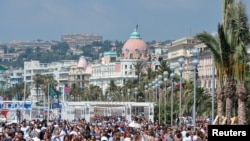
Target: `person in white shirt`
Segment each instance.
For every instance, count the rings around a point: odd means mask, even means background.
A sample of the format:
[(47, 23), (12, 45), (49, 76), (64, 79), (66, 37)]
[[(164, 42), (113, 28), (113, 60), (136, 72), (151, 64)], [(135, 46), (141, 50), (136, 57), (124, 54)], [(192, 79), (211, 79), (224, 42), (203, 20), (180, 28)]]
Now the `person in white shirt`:
[(20, 130), (23, 131), (24, 135), (28, 134), (26, 133), (28, 132), (26, 132), (29, 127), (28, 125), (27, 127), (25, 122), (24, 121), (21, 125), (21, 126)]
[(32, 139), (35, 141), (40, 141), (39, 135), (40, 137), (40, 132), (34, 132), (34, 137)]
[(102, 136), (101, 139), (101, 141), (108, 141), (108, 138), (106, 136)]
[(64, 141), (62, 140), (61, 140), (61, 136), (62, 136), (64, 135), (60, 135), (60, 133), (58, 129), (57, 128), (55, 132), (53, 136), (52, 134), (51, 141)]
[(182, 137), (186, 137), (186, 132), (187, 134), (186, 129), (187, 128), (183, 128), (182, 132), (181, 130)]
[(65, 128), (66, 127), (62, 127), (62, 130), (60, 132), (60, 140), (63, 141), (64, 136), (66, 135)]
[(188, 132), (187, 132), (185, 137), (183, 137), (183, 141), (192, 141), (192, 138)]

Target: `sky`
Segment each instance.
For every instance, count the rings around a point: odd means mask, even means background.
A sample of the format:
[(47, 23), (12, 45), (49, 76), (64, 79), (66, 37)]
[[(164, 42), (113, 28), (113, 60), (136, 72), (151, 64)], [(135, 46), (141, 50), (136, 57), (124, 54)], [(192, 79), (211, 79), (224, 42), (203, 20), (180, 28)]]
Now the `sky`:
[[(97, 34), (102, 35), (104, 40), (111, 40), (126, 41), (138, 23), (138, 31), (144, 41), (159, 41), (174, 40), (190, 36), (203, 31), (214, 33), (217, 31), (217, 24), (221, 21), (222, 9), (222, 0), (0, 0), (0, 42), (5, 43), (13, 41), (33, 41), (39, 39), (47, 41), (56, 40), (54, 41), (59, 41), (62, 34)], [(246, 5), (248, 16), (250, 20), (250, 0), (242, 0)]]

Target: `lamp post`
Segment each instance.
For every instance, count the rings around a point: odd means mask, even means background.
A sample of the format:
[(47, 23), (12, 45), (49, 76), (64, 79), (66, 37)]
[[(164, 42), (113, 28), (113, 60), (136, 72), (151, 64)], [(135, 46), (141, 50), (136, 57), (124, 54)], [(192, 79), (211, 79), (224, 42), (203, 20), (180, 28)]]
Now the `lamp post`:
[[(157, 103), (157, 101), (159, 106), (158, 98), (158, 87), (159, 85), (158, 80), (159, 82), (158, 77), (156, 77), (154, 81), (155, 95), (155, 103)], [(159, 125), (160, 123), (160, 111), (159, 110), (160, 110), (158, 107), (158, 119)]]
[(161, 100), (160, 93), (161, 95), (160, 91), (160, 87), (162, 83), (162, 75), (158, 75), (158, 89), (159, 87), (158, 96), (158, 100), (159, 106), (158, 110), (159, 114), (159, 124), (161, 123), (160, 112), (161, 114), (160, 110), (161, 112), (160, 98)]
[(145, 102), (149, 102), (149, 95), (148, 97), (149, 93), (147, 92), (148, 86), (149, 85), (145, 85), (144, 87), (145, 91), (145, 97), (144, 95), (145, 101)]
[(174, 86), (173, 82), (174, 84), (173, 80), (174, 76), (175, 76), (173, 72), (175, 68), (172, 66), (170, 67), (171, 73), (171, 75), (170, 73), (172, 87), (171, 88), (171, 126), (173, 126), (173, 93)]
[(212, 119), (211, 123), (215, 122), (214, 121), (214, 100), (215, 96), (214, 98), (215, 94), (215, 67), (213, 64), (212, 69), (212, 112), (211, 117), (212, 115)]
[(166, 101), (166, 95), (167, 87), (168, 75), (168, 71), (164, 71), (163, 73), (165, 85), (165, 89), (164, 98), (164, 122), (166, 125), (166, 107), (167, 109), (166, 104), (167, 106)]
[(123, 90), (121, 90), (121, 99), (122, 103), (124, 100), (123, 99), (124, 97)]
[(135, 89), (134, 94), (135, 102), (137, 102), (137, 96), (138, 88), (136, 86), (135, 88), (134, 91)]
[(154, 98), (154, 102), (157, 102), (157, 79), (154, 79), (156, 80), (152, 80), (154, 81), (152, 82), (154, 87), (152, 88), (155, 89), (155, 94), (153, 100)]
[(152, 102), (156, 102), (154, 101), (155, 93), (155, 84), (152, 83)]
[[(179, 101), (179, 118), (183, 117), (182, 116), (182, 79), (183, 67), (182, 66), (184, 62), (184, 57), (183, 59), (182, 57), (178, 59), (178, 61), (180, 65), (179, 69), (180, 77), (180, 86)], [(180, 122), (180, 126), (181, 124), (181, 119), (179, 120)]]
[(199, 53), (199, 50), (197, 48), (193, 48), (195, 49), (192, 49), (191, 53), (194, 57), (193, 61), (192, 59), (192, 64), (194, 67), (194, 95), (193, 110), (193, 121), (194, 131), (197, 129), (195, 129), (196, 127), (196, 78), (197, 80), (196, 75), (197, 75), (196, 72), (197, 74), (196, 70), (199, 63), (199, 59), (198, 61), (197, 57)]
[(129, 88), (127, 91), (127, 101), (129, 102), (130, 90)]
[(148, 99), (150, 103), (151, 99), (150, 100), (151, 97), (150, 91), (151, 92), (150, 90), (152, 86), (152, 83), (149, 83), (148, 86)]
[[(136, 86), (135, 89), (134, 94), (135, 102), (137, 102), (137, 96), (138, 88)], [(135, 115), (137, 115), (137, 107), (135, 107)]]

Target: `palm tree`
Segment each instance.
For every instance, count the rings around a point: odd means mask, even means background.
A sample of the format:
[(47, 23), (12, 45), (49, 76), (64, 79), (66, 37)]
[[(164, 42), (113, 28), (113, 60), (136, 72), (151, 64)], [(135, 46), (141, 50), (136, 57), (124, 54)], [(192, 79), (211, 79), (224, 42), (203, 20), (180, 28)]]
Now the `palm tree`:
[(89, 87), (85, 87), (84, 89), (83, 87), (83, 95), (81, 95), (81, 98), (86, 101), (89, 101), (90, 99), (91, 94), (92, 94)]
[(40, 85), (44, 83), (43, 80), (44, 82), (44, 76), (43, 76), (39, 74), (35, 74), (33, 77), (34, 84), (36, 89), (37, 99), (37, 103), (38, 101), (39, 96), (38, 98), (38, 96), (40, 87)]
[(112, 98), (117, 97), (115, 95), (117, 94), (115, 94), (117, 87), (117, 86), (114, 81), (115, 80), (111, 80), (108, 88), (106, 89), (108, 89), (108, 93), (107, 98), (111, 98), (112, 96)]
[[(218, 37), (213, 36), (205, 32), (197, 34), (195, 37), (200, 40), (207, 45), (210, 49), (212, 53), (213, 57), (213, 61), (217, 70), (217, 78), (219, 87), (217, 87), (217, 91), (223, 89), (218, 96), (217, 92), (217, 112), (220, 117), (223, 112), (223, 106), (222, 101), (224, 95), (226, 98), (226, 110), (227, 124), (230, 124), (230, 120), (232, 115), (233, 100), (235, 96), (235, 89), (236, 91), (234, 80), (237, 79), (239, 84), (237, 91), (243, 90), (244, 93), (242, 82), (245, 82), (241, 79), (239, 82), (239, 78), (242, 78), (244, 72), (244, 64), (247, 60), (244, 60), (244, 48), (249, 39), (249, 28), (247, 24), (246, 16), (244, 14), (244, 9), (241, 3), (236, 3), (232, 0), (223, 0), (223, 19), (222, 24), (218, 24)], [(244, 104), (247, 98), (242, 97), (240, 101), (243, 103), (240, 107), (244, 107)], [(241, 108), (241, 112), (245, 112), (244, 109)], [(236, 18), (232, 18), (235, 13)], [(237, 77), (236, 74), (240, 76), (241, 77)], [(241, 117), (245, 115), (242, 113)], [(224, 88), (224, 93), (222, 92)], [(241, 60), (243, 57), (243, 61)]]
[[(248, 64), (247, 63), (246, 70), (246, 84), (247, 90), (250, 90), (250, 65)], [(250, 123), (250, 110), (246, 110), (247, 119), (247, 123)], [(248, 98), (247, 103), (247, 109), (250, 109), (250, 98)]]
[(128, 93), (128, 89), (132, 90), (132, 89), (134, 86), (135, 85), (133, 81), (131, 80), (127, 80), (124, 85), (123, 88), (123, 93), (126, 98), (124, 98), (128, 101), (130, 101), (130, 98), (132, 94), (131, 95), (131, 90), (130, 93)]
[[(53, 85), (57, 83), (53, 76), (49, 75), (42, 75), (43, 82), (42, 80), (43, 83), (41, 83), (40, 87), (45, 94), (46, 98), (50, 97), (49, 92), (48, 94), (49, 85), (52, 84)], [(49, 101), (51, 100), (49, 99), (48, 99)]]
[(226, 98), (226, 112), (227, 124), (230, 124), (231, 122), (232, 110), (233, 105), (233, 101), (235, 94), (234, 75), (233, 77), (234, 72), (234, 68), (233, 52), (234, 48), (231, 46), (229, 41), (230, 39), (230, 34), (229, 36), (225, 30), (224, 32), (223, 25), (219, 25), (218, 29), (219, 39), (220, 37), (221, 49), (222, 63), (224, 74), (224, 79), (225, 77), (224, 84), (224, 94)]
[(223, 81), (224, 73), (222, 55), (220, 40), (218, 36), (214, 36), (211, 34), (207, 32), (202, 32), (204, 33), (200, 33), (196, 34), (195, 38), (196, 38), (203, 42), (210, 50), (212, 54), (213, 62), (216, 69), (217, 89), (216, 88), (217, 102), (217, 115), (221, 117), (222, 116), (224, 115), (224, 88)]
[(83, 95), (83, 91), (82, 88), (78, 87), (77, 86), (74, 82), (71, 87), (73, 87), (71, 89), (70, 96), (73, 97), (73, 101), (77, 101), (77, 99), (78, 97), (80, 101), (81, 95), (82, 93)]
[(91, 94), (92, 100), (97, 101), (98, 101), (98, 100), (101, 95), (100, 96), (101, 92), (101, 88), (98, 86), (94, 85), (90, 85), (89, 88), (92, 95)]
[(161, 76), (164, 72), (165, 71), (171, 72), (169, 64), (166, 60), (162, 60), (160, 63), (158, 70), (156, 72), (157, 74), (161, 74)]
[[(211, 107), (211, 97), (210, 95), (206, 93), (204, 89), (200, 87), (199, 86), (196, 90), (197, 94), (196, 100), (197, 114), (206, 117), (210, 115), (211, 109), (207, 107)], [(193, 95), (194, 91), (193, 89), (193, 85), (191, 81), (186, 81), (186, 83), (183, 95), (183, 102), (185, 106), (184, 107), (182, 113), (187, 114), (191, 114), (191, 112), (193, 109)]]
[(140, 83), (140, 79), (142, 74), (143, 68), (144, 70), (145, 62), (143, 61), (137, 61), (133, 64), (135, 75), (137, 75), (137, 82)]
[(182, 115), (190, 115), (192, 113), (193, 107), (193, 82), (191, 81), (185, 80), (185, 84), (186, 84), (184, 89), (183, 90), (183, 100), (182, 98), (183, 107), (181, 113), (182, 111)]
[(16, 85), (17, 91), (17, 100), (22, 100), (22, 99), (24, 95), (24, 83), (20, 83)]
[(246, 108), (248, 96), (249, 94), (246, 87), (246, 75), (247, 67), (246, 69), (248, 58), (247, 52), (245, 46), (249, 43), (250, 39), (250, 35), (249, 28), (248, 19), (246, 14), (245, 5), (240, 2), (230, 7), (229, 13), (230, 15), (229, 19), (230, 33), (232, 37), (231, 38), (231, 44), (234, 48), (234, 71), (235, 69), (234, 77), (236, 80), (236, 95), (238, 99), (238, 124), (246, 124), (247, 119), (246, 116)]
[(146, 76), (144, 77), (148, 83), (150, 81), (154, 78), (154, 72), (151, 66), (147, 66), (146, 69)]

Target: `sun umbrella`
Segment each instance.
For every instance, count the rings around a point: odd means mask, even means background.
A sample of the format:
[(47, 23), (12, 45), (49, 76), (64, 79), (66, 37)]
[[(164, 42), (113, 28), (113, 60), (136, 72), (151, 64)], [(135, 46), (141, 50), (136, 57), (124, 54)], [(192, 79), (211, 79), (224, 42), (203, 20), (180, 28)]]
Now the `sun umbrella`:
[(6, 70), (8, 69), (0, 65), (0, 70)]
[(141, 125), (140, 124), (135, 122), (131, 122), (128, 126), (134, 128), (141, 128)]

